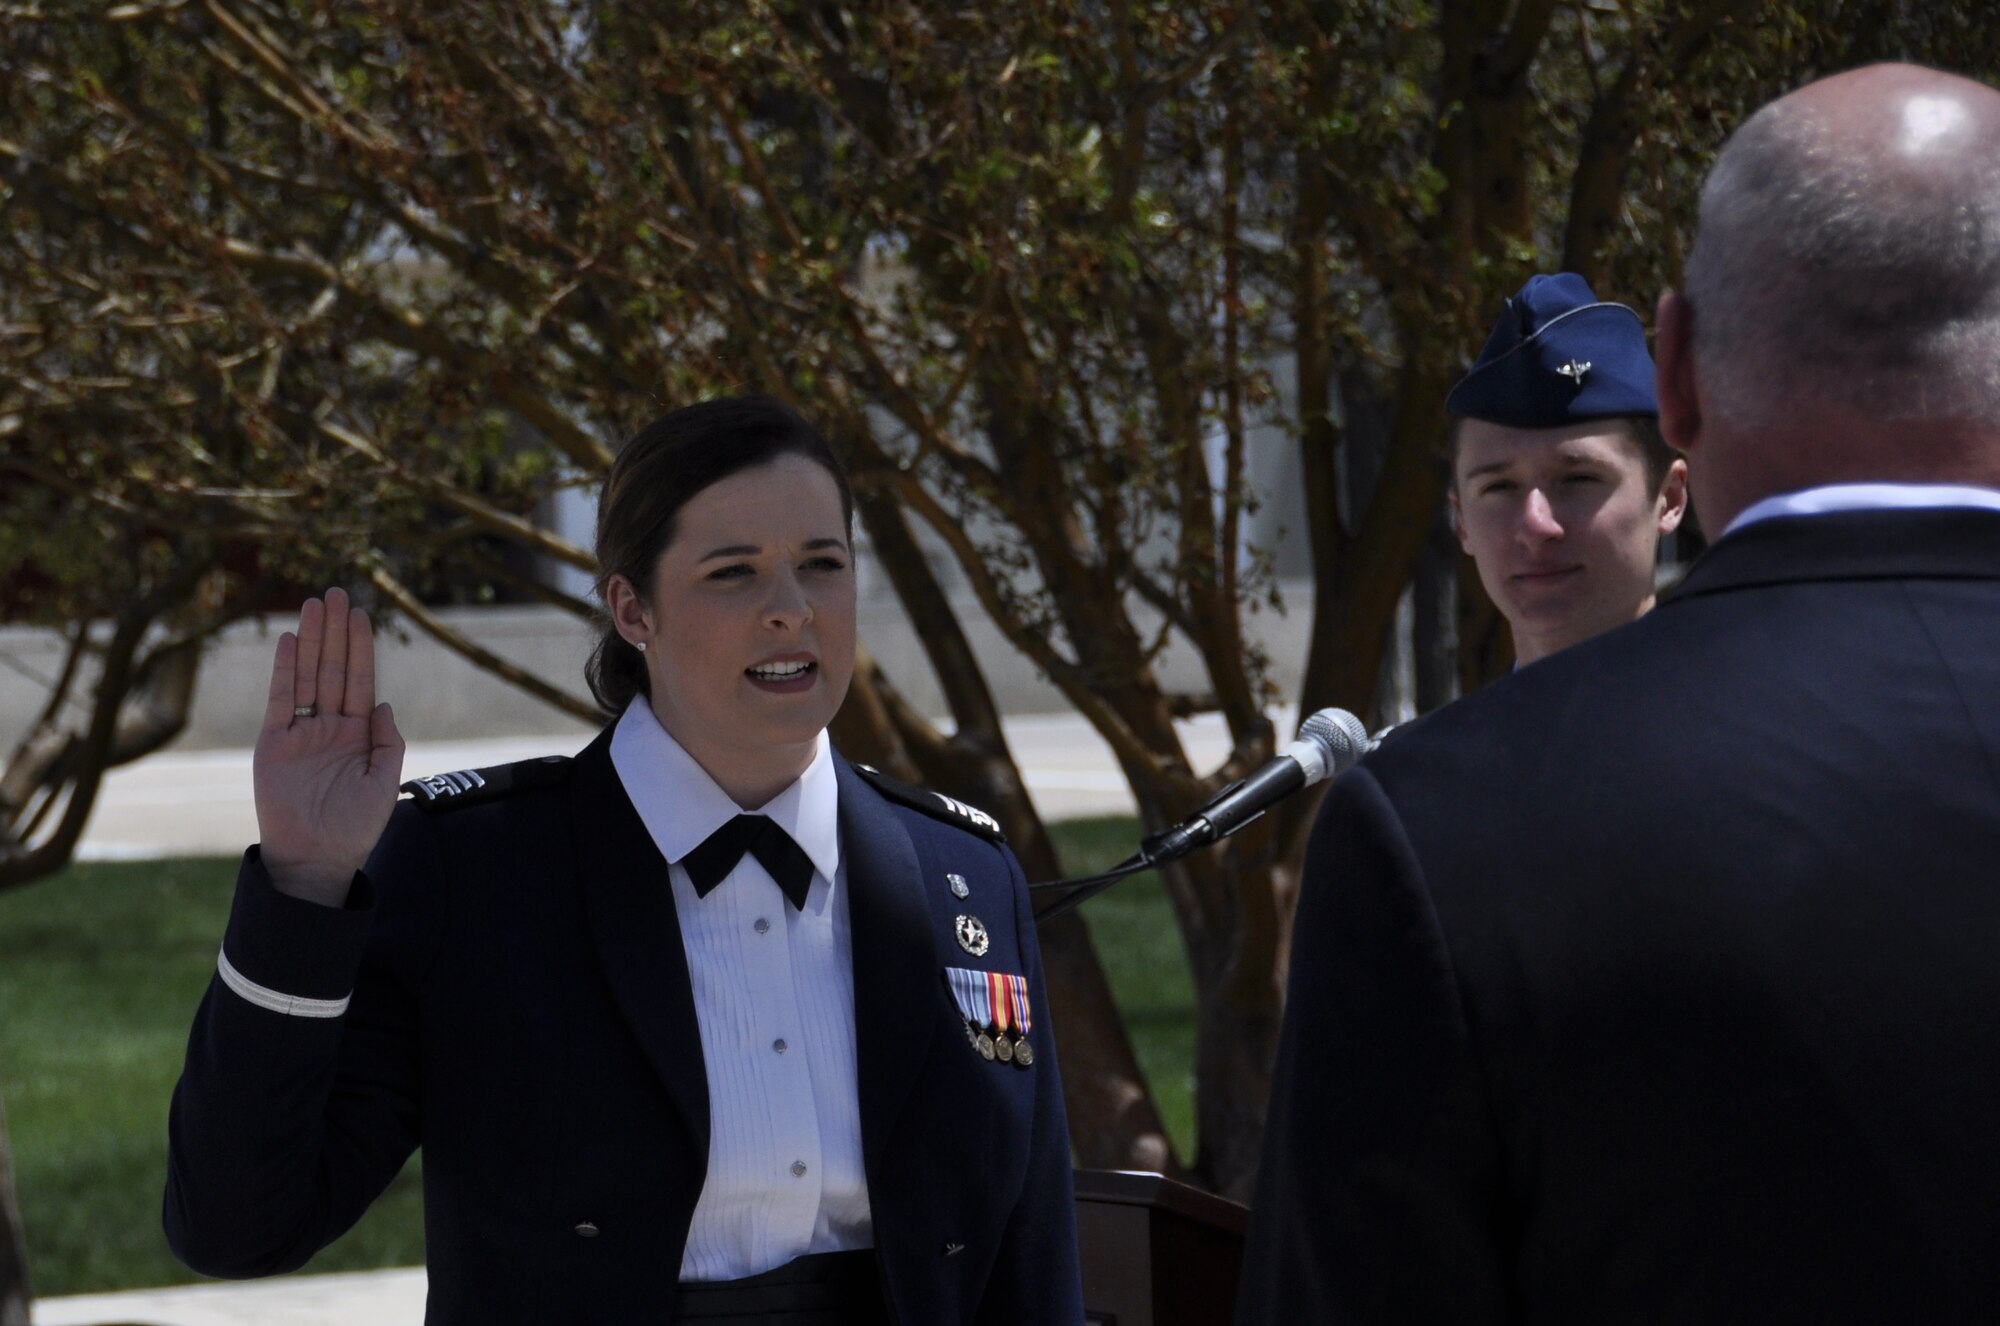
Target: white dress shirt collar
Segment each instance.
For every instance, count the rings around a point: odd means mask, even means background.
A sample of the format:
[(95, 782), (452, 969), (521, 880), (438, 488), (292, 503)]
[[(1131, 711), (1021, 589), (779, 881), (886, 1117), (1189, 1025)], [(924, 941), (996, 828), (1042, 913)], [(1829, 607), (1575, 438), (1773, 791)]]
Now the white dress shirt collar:
[[(669, 862), (679, 862), (717, 829), (744, 811), (659, 722), (644, 695), (634, 696), (614, 731), (610, 752), (614, 767), (657, 846)], [(815, 757), (801, 776), (764, 806), (754, 809), (782, 826), (808, 856), (819, 875), (833, 882), (839, 864), (838, 781), (826, 732), (818, 734)]]
[(1855, 483), (1826, 485), (1764, 498), (1739, 513), (1722, 532), (1723, 536), (1756, 522), (1772, 518), (1857, 510), (1979, 508), (2000, 511), (2000, 490), (1973, 486), (1887, 483)]

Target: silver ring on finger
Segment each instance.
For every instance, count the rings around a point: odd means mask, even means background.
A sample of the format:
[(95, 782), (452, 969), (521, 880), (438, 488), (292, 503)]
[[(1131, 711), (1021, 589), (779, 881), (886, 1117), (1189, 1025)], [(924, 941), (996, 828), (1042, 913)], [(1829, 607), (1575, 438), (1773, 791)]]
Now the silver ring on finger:
[(315, 703), (305, 705), (296, 705), (293, 710), (293, 717), (298, 718), (311, 718), (317, 716), (317, 707)]

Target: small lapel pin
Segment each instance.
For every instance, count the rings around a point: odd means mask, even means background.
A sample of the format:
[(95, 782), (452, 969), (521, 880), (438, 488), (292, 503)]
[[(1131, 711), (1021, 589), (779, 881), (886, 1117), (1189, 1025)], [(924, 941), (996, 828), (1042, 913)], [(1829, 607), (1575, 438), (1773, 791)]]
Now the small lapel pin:
[(956, 873), (948, 873), (945, 878), (951, 892), (956, 898), (965, 899), (969, 894), (969, 887), (964, 877)]
[(956, 938), (964, 950), (976, 957), (985, 955), (990, 947), (990, 938), (982, 921), (977, 917), (961, 914), (956, 917), (955, 926)]

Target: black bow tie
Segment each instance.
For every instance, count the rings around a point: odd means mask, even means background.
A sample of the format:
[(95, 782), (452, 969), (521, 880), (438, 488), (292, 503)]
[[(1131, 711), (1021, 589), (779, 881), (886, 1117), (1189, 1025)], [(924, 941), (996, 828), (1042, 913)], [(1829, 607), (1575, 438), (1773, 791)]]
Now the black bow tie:
[(681, 860), (699, 897), (704, 897), (721, 883), (747, 850), (767, 870), (796, 911), (804, 908), (814, 869), (810, 858), (784, 829), (764, 814), (744, 814), (729, 820)]

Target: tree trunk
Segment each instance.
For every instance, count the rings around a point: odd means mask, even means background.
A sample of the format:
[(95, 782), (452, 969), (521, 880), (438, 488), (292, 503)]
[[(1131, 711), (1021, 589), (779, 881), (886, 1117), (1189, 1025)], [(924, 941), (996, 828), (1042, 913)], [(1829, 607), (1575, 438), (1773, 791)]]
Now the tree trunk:
[(1087, 1167), (1142, 1170), (1175, 1175), (1182, 1173), (1105, 975), (1083, 917), (1073, 911), (1041, 927), (1039, 940), (1050, 1001), (1061, 1017), (1055, 1022), (1072, 1146), (1079, 1162)]
[(11, 1153), (4, 1112), (4, 1106), (0, 1104), (0, 1326), (29, 1326), (31, 1295), (24, 1234), (15, 1197)]
[(1196, 1073), (1204, 1088), (1197, 1094), (1201, 1181), (1222, 1195), (1247, 1204), (1252, 1197), (1262, 1145), (1265, 1112), (1277, 1048), (1280, 1012), (1276, 1007), (1244, 1010), (1219, 997), (1202, 1001)]
[(1460, 553), (1447, 508), (1442, 503), (1430, 542), (1419, 557), (1414, 582), (1413, 646), (1415, 657), (1415, 708), (1420, 715), (1458, 698), (1458, 558)]
[(1414, 631), (1413, 588), (1408, 586), (1398, 598), (1378, 669), (1374, 695), (1365, 718), (1369, 730), (1377, 731), (1404, 721), (1415, 713), (1415, 684), (1412, 652)]

